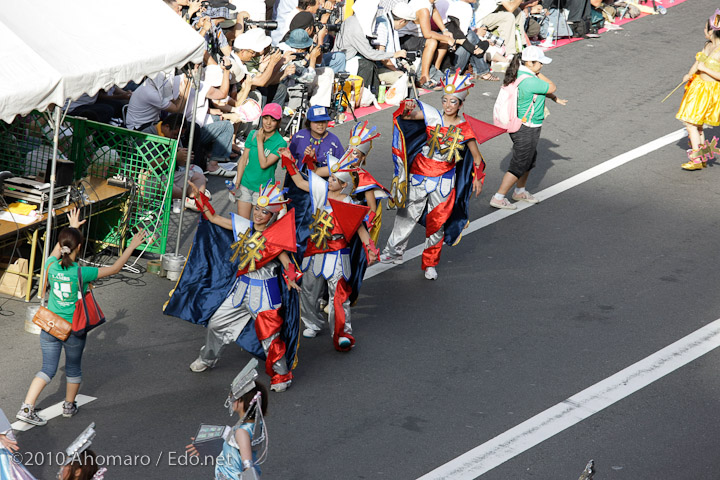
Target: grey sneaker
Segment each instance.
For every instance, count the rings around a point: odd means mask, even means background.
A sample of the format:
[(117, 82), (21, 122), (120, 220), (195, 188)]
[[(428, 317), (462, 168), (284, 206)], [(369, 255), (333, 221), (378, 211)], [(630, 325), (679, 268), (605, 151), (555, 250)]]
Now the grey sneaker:
[(63, 404), (63, 409), (62, 416), (66, 418), (69, 418), (73, 416), (78, 413), (78, 407), (76, 402), (75, 401), (71, 402), (64, 401)]
[(271, 388), (270, 386), (271, 391), (278, 392), (283, 392), (287, 390), (291, 385), (292, 384), (292, 380), (287, 380), (289, 381), (272, 384), (271, 383)]
[(33, 405), (23, 404), (20, 410), (16, 415), (17, 419), (22, 421), (33, 425), (40, 426), (46, 425), (47, 421), (39, 416), (35, 410)]
[(379, 259), (380, 263), (389, 264), (397, 264), (399, 265), (403, 263), (403, 255), (396, 256), (384, 253), (380, 255)]
[(303, 332), (303, 337), (308, 338), (313, 338), (317, 336), (318, 332), (315, 330), (311, 328), (305, 328)]
[(499, 200), (493, 196), (489, 203), (492, 207), (500, 209), (514, 210), (518, 208), (516, 205), (511, 203), (505, 198)]
[(528, 203), (535, 204), (539, 203), (539, 199), (538, 199), (529, 192), (527, 191), (526, 191), (522, 193), (513, 193), (512, 198), (513, 200), (518, 201), (523, 201)]

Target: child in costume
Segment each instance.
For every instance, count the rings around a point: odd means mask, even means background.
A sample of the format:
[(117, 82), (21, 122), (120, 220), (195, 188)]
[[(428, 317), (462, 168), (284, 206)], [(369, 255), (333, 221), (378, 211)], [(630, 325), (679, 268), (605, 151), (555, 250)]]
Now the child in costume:
[[(259, 465), (263, 463), (267, 456), (267, 433), (264, 419), (267, 409), (267, 393), (264, 385), (256, 381), (258, 374), (255, 368), (258, 364), (256, 359), (252, 359), (236, 377), (232, 383), (229, 395), (225, 402), (231, 416), (235, 413), (239, 414), (240, 419), (225, 438), (221, 455), (216, 461), (215, 480), (260, 479)], [(192, 455), (199, 455), (194, 443), (186, 446), (188, 453)]]
[(291, 384), (293, 376), (285, 357), (287, 347), (280, 334), (285, 322), (279, 311), (283, 301), (277, 272), (281, 263), (284, 269), (288, 286), (299, 291), (297, 283), (298, 272), (288, 253), (295, 251), (295, 225), (292, 210), (283, 216), (287, 203), (278, 185), (268, 182), (260, 191), (260, 195), (254, 203), (251, 221), (233, 213), (230, 219), (217, 215), (207, 199), (199, 192), (195, 192), (198, 206), (209, 221), (223, 228), (233, 231), (234, 239), (232, 261), (239, 260), (235, 282), (223, 302), (209, 320), (205, 345), (201, 349), (199, 357), (189, 366), (192, 371), (201, 372), (215, 365), (225, 345), (237, 341), (250, 322), (254, 320), (254, 330), (266, 358), (266, 372), (271, 378), (271, 390), (279, 392), (286, 390)]
[(683, 80), (687, 82), (686, 89), (676, 118), (683, 121), (688, 132), (691, 149), (687, 150), (688, 162), (682, 164), (681, 168), (685, 170), (698, 170), (706, 167), (707, 160), (713, 158), (716, 153), (720, 153), (717, 148), (717, 137), (710, 141), (705, 140), (703, 128), (704, 124), (715, 126), (720, 125), (720, 9), (717, 9), (706, 24), (704, 32), (707, 41), (702, 51), (696, 55), (696, 61)]
[(406, 99), (394, 115), (393, 158), (395, 165), (395, 175), (391, 189), (394, 198), (392, 202), (398, 209), (393, 229), (381, 257), (382, 263), (402, 263), (402, 257), (415, 224), (424, 219), (426, 234), (425, 248), (422, 255), (422, 266), (426, 279), (435, 280), (443, 242), (453, 245), (459, 241), (462, 231), (467, 224), (470, 194), (480, 195), (483, 183), (485, 163), (479, 151), (473, 130), (460, 111), (469, 89), (473, 86), (468, 75), (461, 76), (458, 71), (453, 75), (447, 70), (443, 84), (442, 111), (422, 102)]
[(380, 133), (376, 133), (376, 127), (368, 127), (368, 121), (362, 123), (358, 122), (352, 129), (349, 141), (349, 148), (358, 168), (358, 174), (359, 180), (357, 188), (353, 191), (353, 197), (356, 202), (368, 206), (370, 210), (365, 220), (366, 226), (373, 241), (377, 243), (382, 220), (382, 210), (380, 202), (381, 199), (390, 197), (390, 192), (375, 179), (364, 167), (369, 153), (372, 147), (372, 140), (380, 136)]
[(0, 479), (15, 480), (37, 480), (34, 476), (30, 474), (21, 462), (22, 456), (14, 454), (19, 451), (19, 448), (9, 421), (2, 410), (0, 408)]
[(349, 243), (357, 232), (363, 244), (369, 263), (374, 263), (379, 253), (367, 230), (362, 224), (369, 208), (353, 204), (350, 196), (358, 182), (357, 165), (348, 150), (340, 160), (328, 154), (328, 165), (331, 174), (327, 181), (310, 170), (307, 181), (300, 175), (289, 151), (285, 150), (280, 153), (283, 164), (294, 183), (301, 189), (309, 192), (311, 197), (312, 223), (303, 261), (304, 274), (301, 295), (301, 317), (305, 326), (303, 336), (310, 338), (315, 337), (325, 323), (318, 302), (326, 283), (329, 294), (329, 321), (333, 328), (333, 343), (337, 351), (349, 351), (355, 343), (350, 322), (351, 267)]
[(59, 480), (75, 480), (79, 479), (98, 480), (103, 480), (107, 469), (104, 467), (100, 467), (95, 453), (89, 448), (96, 435), (95, 428), (95, 423), (91, 423), (70, 445), (64, 452), (65, 462), (58, 472), (56, 478)]

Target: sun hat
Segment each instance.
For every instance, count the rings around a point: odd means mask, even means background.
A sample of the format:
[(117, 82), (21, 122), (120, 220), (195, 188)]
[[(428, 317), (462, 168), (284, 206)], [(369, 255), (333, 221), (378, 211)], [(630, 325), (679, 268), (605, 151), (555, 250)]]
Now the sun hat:
[(252, 50), (259, 53), (269, 46), (271, 42), (271, 38), (265, 34), (264, 30), (259, 28), (253, 28), (236, 37), (233, 44), (234, 49), (239, 50)]
[(521, 59), (524, 61), (537, 61), (543, 64), (547, 64), (551, 63), (552, 59), (546, 56), (542, 50), (537, 46), (527, 46), (522, 52)]
[(392, 13), (395, 17), (409, 21), (415, 21), (417, 17), (415, 12), (411, 6), (407, 3), (398, 3), (392, 7)]
[(312, 39), (311, 39), (306, 31), (302, 29), (296, 29), (291, 31), (289, 37), (285, 43), (290, 47), (296, 49), (304, 49), (310, 47), (313, 43)]

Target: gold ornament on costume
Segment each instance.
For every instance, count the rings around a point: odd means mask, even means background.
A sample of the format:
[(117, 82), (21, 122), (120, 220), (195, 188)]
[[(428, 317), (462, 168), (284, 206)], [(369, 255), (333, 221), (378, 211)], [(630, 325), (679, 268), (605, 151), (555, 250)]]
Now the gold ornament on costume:
[(312, 216), (313, 221), (310, 226), (311, 234), (310, 239), (319, 250), (326, 250), (328, 246), (327, 242), (332, 238), (332, 231), (334, 227), (333, 218), (330, 213), (322, 208), (318, 208)]
[(231, 245), (233, 252), (230, 260), (234, 262), (239, 256), (240, 260), (239, 269), (241, 270), (248, 266), (248, 271), (256, 271), (256, 261), (262, 260), (262, 250), (264, 249), (266, 240), (260, 231), (250, 234), (250, 228), (246, 232), (242, 233), (236, 242)]

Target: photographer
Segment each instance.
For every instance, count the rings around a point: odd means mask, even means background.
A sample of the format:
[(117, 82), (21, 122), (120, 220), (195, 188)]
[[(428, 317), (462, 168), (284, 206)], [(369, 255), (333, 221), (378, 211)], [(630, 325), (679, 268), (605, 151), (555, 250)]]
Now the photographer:
[[(401, 50), (398, 32), (409, 23), (415, 21), (416, 17), (415, 13), (407, 3), (398, 3), (392, 7), (391, 13), (387, 13), (380, 15), (377, 19), (375, 32), (377, 49), (387, 53), (394, 53)], [(385, 83), (391, 85), (397, 81), (404, 72), (399, 69), (395, 58), (391, 58), (386, 60), (382, 61), (382, 65), (378, 70), (378, 76), (380, 81)], [(414, 59), (407, 59), (412, 63)]]
[(241, 61), (247, 74), (243, 83), (250, 82), (252, 88), (256, 89), (262, 96), (262, 105), (269, 103), (285, 104), (287, 97), (287, 91), (281, 80), (280, 66), (283, 59), (282, 54), (276, 51), (272, 51), (265, 55), (261, 54), (270, 45), (271, 39), (259, 28), (252, 28), (236, 38), (234, 45), (235, 57)]
[(334, 78), (334, 73), (332, 69), (324, 67), (318, 67), (322, 52), (321, 48), (313, 42), (306, 30), (296, 29), (291, 31), (285, 43), (289, 50), (286, 51), (285, 56), (290, 62), (286, 68), (294, 65), (295, 71), (293, 75), (289, 75), (283, 82), (289, 87), (297, 83), (307, 84), (311, 96), (309, 103), (329, 107)]
[[(335, 42), (335, 50), (344, 52), (346, 59), (346, 67), (353, 61), (357, 61), (357, 75), (363, 78), (364, 86), (370, 89), (373, 94), (377, 94), (379, 84), (378, 69), (375, 63), (397, 58), (406, 58), (406, 50), (398, 50), (393, 52), (376, 50), (366, 38), (372, 34), (372, 17), (364, 15), (362, 21), (358, 14), (368, 8), (367, 1), (372, 4), (373, 0), (360, 0), (353, 5), (354, 12), (342, 25)], [(377, 6), (377, 0), (373, 3)]]
[(490, 68), (485, 58), (490, 45), (488, 41), (480, 39), (476, 33), (469, 28), (472, 17), (472, 8), (470, 4), (476, 0), (459, 0), (450, 5), (447, 12), (448, 20), (445, 25), (448, 30), (452, 33), (456, 40), (454, 47), (455, 58), (454, 63), (454, 68), (463, 72), (470, 62), (472, 65), (475, 78), (487, 81), (500, 81), (498, 77), (490, 73)]

